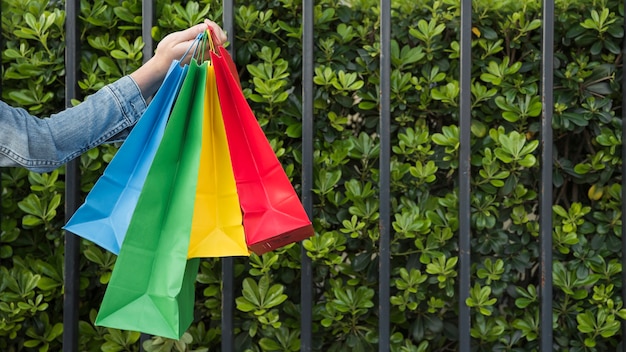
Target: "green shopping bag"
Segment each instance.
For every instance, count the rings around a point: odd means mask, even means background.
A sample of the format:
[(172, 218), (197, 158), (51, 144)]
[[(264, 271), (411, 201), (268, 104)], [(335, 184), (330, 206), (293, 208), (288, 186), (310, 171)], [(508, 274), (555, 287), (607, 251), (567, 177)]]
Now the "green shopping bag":
[(174, 339), (179, 339), (193, 321), (194, 285), (200, 259), (187, 260), (195, 194), (197, 182), (201, 147), (207, 67), (208, 63), (199, 64), (193, 58), (174, 106), (161, 143), (158, 148), (135, 208), (96, 321), (96, 325), (141, 332)]

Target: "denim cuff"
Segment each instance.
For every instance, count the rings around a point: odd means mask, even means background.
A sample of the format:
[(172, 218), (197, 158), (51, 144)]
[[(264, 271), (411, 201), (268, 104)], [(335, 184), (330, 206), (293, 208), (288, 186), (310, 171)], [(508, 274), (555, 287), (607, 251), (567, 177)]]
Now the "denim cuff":
[(103, 88), (109, 90), (119, 107), (126, 126), (128, 127), (108, 140), (107, 143), (119, 142), (124, 140), (128, 135), (132, 126), (134, 126), (147, 108), (147, 103), (144, 98), (138, 85), (130, 76), (125, 76), (113, 83), (108, 85)]

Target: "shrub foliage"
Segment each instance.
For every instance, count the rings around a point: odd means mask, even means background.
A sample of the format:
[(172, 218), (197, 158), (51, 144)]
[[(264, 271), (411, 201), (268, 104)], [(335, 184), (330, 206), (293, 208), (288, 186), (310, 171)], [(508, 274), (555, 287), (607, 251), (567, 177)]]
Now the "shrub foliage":
[[(472, 309), (472, 346), (478, 351), (534, 351), (539, 340), (539, 203), (542, 192), (553, 192), (553, 304), (554, 350), (613, 351), (622, 339), (620, 328), (626, 314), (621, 297), (621, 104), (623, 9), (618, 0), (561, 0), (556, 2), (554, 65), (554, 152), (552, 189), (540, 186), (541, 118), (541, 2), (537, 0), (473, 0), (471, 165), (472, 287), (467, 303)], [(392, 9), (391, 136), (379, 136), (379, 3), (374, 0), (319, 1), (315, 5), (314, 81), (314, 225), (318, 235), (302, 243), (313, 263), (314, 300), (313, 331), (316, 351), (376, 350), (378, 329), (378, 299), (379, 193), (390, 192), (392, 217), (391, 329), (393, 351), (455, 351), (458, 346), (458, 293), (459, 42), (460, 10), (458, 0), (393, 0)], [(4, 351), (61, 351), (63, 278), (64, 168), (40, 175), (16, 168), (2, 170), (0, 252), (0, 349)], [(298, 190), (301, 177), (301, 2), (290, 0), (247, 0), (236, 3), (233, 47), (246, 94), (275, 151)], [(62, 0), (2, 0), (2, 100), (44, 117), (64, 107), (65, 14)], [(237, 297), (223, 297), (236, 303), (235, 334), (238, 351), (299, 351), (300, 244), (263, 255), (235, 260)], [(137, 68), (142, 61), (141, 0), (98, 0), (80, 2), (80, 93), (84, 97)], [(140, 334), (97, 327), (93, 323), (116, 257), (83, 240), (80, 268), (80, 351), (138, 351)], [(220, 260), (203, 260), (197, 280), (196, 321), (180, 342), (153, 338), (143, 343), (146, 351), (204, 351), (220, 349), (221, 289)], [(221, 22), (221, 2), (211, 0), (173, 2), (158, 0), (154, 40), (208, 18)], [(108, 144), (81, 155), (81, 188), (86, 194), (117, 150)], [(381, 138), (392, 138), (391, 189), (379, 190), (379, 151)]]

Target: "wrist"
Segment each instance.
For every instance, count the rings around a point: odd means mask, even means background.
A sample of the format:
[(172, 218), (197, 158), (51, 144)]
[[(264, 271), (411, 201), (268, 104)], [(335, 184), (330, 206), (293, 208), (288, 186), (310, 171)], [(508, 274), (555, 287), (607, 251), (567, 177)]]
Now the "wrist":
[(130, 75), (136, 83), (140, 90), (144, 99), (146, 99), (151, 96), (157, 91), (169, 69), (169, 64), (165, 65), (162, 61), (155, 57), (153, 57)]

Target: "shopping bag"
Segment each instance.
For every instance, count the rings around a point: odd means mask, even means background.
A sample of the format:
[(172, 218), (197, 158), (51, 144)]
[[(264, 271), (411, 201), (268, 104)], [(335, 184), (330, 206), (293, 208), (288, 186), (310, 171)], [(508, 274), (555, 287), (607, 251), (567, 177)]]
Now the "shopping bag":
[(96, 325), (141, 332), (174, 339), (179, 339), (193, 321), (194, 285), (199, 263), (197, 258), (187, 260), (194, 202), (200, 160), (207, 63), (198, 64), (193, 58), (175, 103), (161, 143), (158, 148), (141, 192), (96, 320)]
[(189, 248), (188, 257), (209, 257), (248, 256), (249, 252), (246, 245), (242, 217), (226, 136), (216, 85), (214, 66), (208, 65), (207, 72), (202, 139), (202, 147)]
[(211, 52), (211, 59), (215, 68), (218, 91), (238, 194), (243, 214), (243, 222), (248, 248), (256, 254), (261, 254), (283, 246), (312, 236), (314, 232), (310, 221), (295, 191), (270, 145), (245, 98), (232, 69), (234, 65), (229, 54), (223, 47), (219, 47), (217, 52)]
[(180, 61), (176, 60), (171, 65), (162, 85), (138, 122), (87, 196), (85, 201), (76, 211), (64, 227), (68, 231), (93, 242), (114, 254), (118, 254), (145, 179), (163, 134), (174, 101), (187, 71), (187, 65), (180, 67)]

